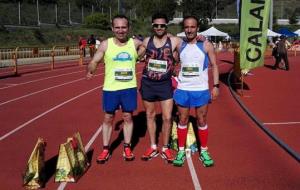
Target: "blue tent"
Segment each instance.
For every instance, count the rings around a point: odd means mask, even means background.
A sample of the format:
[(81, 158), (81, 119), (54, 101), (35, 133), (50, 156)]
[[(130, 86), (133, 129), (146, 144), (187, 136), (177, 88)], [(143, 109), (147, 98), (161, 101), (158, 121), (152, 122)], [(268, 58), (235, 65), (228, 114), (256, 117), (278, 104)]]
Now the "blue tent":
[(278, 34), (279, 33), (287, 37), (294, 37), (299, 35), (297, 34), (293, 32), (292, 32), (286, 28), (282, 28), (278, 30)]

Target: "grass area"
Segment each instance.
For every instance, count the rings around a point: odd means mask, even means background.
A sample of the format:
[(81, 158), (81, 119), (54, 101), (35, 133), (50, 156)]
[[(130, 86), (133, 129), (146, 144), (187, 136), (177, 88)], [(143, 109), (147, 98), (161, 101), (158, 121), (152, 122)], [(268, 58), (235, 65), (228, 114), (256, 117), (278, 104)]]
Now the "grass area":
[(45, 46), (62, 45), (77, 44), (79, 35), (83, 36), (88, 37), (92, 34), (96, 36), (102, 37), (106, 37), (111, 35), (111, 31), (105, 31), (97, 29), (89, 29), (78, 27), (76, 28), (52, 28), (30, 29), (22, 29), (4, 30), (0, 31), (0, 39), (1, 47), (5, 47), (28, 46)]
[[(106, 38), (112, 36), (112, 32), (110, 30), (106, 30), (94, 29), (82, 27), (77, 27), (67, 28), (63, 27), (59, 28), (56, 27), (52, 28), (30, 29), (12, 29), (8, 30), (0, 27), (0, 47), (6, 47), (29, 46), (45, 46), (64, 45), (77, 44), (79, 35), (83, 36), (87, 38), (93, 33), (96, 37), (102, 37)], [(137, 34), (142, 34), (143, 36), (147, 36), (151, 35), (151, 27), (150, 23), (133, 23), (133, 26), (131, 30), (130, 35)], [(239, 36), (238, 25), (234, 24), (224, 24), (220, 25), (215, 25), (216, 28), (229, 34), (236, 37)], [(182, 31), (181, 26), (172, 24), (168, 29), (169, 32), (175, 35)], [(276, 31), (282, 27), (288, 27), (292, 32), (300, 28), (300, 25), (294, 25), (284, 26), (274, 25), (274, 31)]]
[[(78, 36), (83, 36), (87, 38), (92, 34), (97, 37), (102, 37), (106, 38), (112, 36), (112, 31), (108, 30), (95, 29), (82, 27), (63, 27), (43, 28), (38, 29), (10, 29), (8, 30), (4, 28), (0, 28), (0, 47), (5, 48), (5, 47), (30, 46), (44, 46), (63, 45), (78, 44)], [(137, 21), (132, 24), (136, 27), (132, 27), (130, 31), (130, 35), (137, 34), (142, 34), (143, 36), (147, 36), (151, 35), (151, 27), (150, 23), (142, 23)], [(169, 31), (174, 34), (178, 33), (180, 30), (180, 26), (172, 25), (174, 26), (170, 26)]]

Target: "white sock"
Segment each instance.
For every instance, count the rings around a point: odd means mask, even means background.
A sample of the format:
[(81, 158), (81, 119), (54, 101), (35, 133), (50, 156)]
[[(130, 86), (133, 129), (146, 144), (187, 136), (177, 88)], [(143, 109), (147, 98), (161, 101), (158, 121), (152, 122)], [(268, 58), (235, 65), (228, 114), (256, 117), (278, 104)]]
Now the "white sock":
[(201, 153), (208, 150), (208, 147), (201, 147)]
[(163, 146), (162, 149), (163, 152), (169, 148), (167, 146)]
[(151, 144), (151, 148), (155, 150), (157, 149), (157, 145), (155, 144)]

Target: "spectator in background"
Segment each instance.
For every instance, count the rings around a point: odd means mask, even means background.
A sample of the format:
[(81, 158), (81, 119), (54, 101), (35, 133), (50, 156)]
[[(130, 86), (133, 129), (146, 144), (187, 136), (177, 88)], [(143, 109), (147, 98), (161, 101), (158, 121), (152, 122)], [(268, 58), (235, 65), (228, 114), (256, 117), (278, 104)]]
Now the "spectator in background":
[(83, 51), (83, 55), (85, 58), (86, 54), (85, 48), (87, 44), (87, 40), (81, 36), (79, 36), (79, 44), (78, 44), (81, 51)]
[(96, 42), (95, 46), (96, 50), (95, 50), (96, 52), (99, 47), (101, 42), (99, 36), (97, 39), (96, 37)]
[(288, 44), (286, 40), (286, 38), (283, 34), (282, 36), (281, 34), (280, 39), (276, 45), (277, 49), (277, 55), (274, 57), (276, 58), (275, 65), (274, 64), (273, 69), (276, 70), (279, 65), (282, 59), (284, 62), (286, 71), (290, 70), (289, 69), (288, 55), (287, 54)]
[(87, 42), (89, 46), (89, 51), (91, 59), (94, 55), (95, 51), (96, 39), (95, 39), (93, 34), (91, 34)]

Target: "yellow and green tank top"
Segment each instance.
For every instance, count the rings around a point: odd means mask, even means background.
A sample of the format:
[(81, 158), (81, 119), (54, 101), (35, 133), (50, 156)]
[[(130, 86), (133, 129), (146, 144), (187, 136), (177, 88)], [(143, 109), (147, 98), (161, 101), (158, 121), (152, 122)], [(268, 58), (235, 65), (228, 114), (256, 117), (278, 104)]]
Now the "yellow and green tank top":
[(136, 71), (135, 67), (137, 58), (138, 57), (136, 49), (134, 43), (133, 39), (129, 39), (126, 45), (122, 46), (119, 46), (114, 43), (113, 38), (108, 38), (108, 44), (107, 49), (104, 56), (105, 69), (105, 73), (104, 84), (103, 90), (110, 91), (114, 91), (137, 87), (136, 76)]

